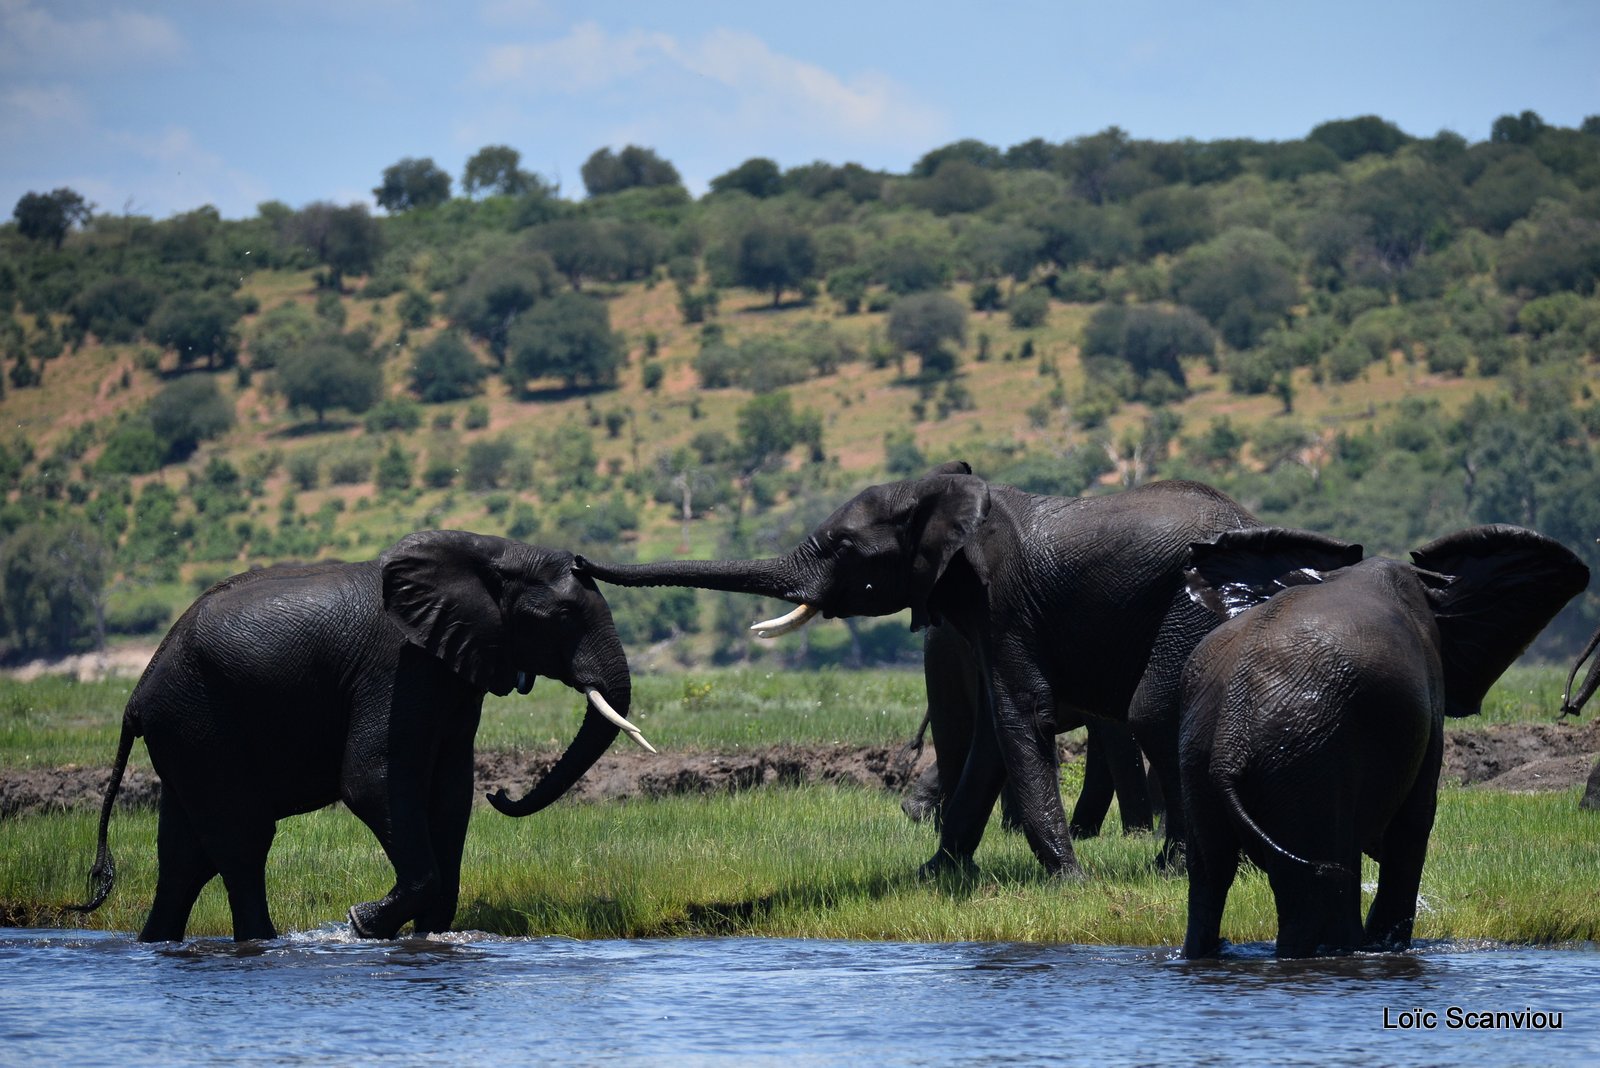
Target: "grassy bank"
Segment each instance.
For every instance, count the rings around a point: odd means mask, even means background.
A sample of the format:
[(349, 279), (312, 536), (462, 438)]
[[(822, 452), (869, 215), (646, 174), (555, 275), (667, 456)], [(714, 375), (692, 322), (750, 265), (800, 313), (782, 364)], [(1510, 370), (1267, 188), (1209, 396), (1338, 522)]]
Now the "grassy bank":
[[(932, 831), (905, 820), (892, 795), (851, 788), (810, 787), (629, 804), (565, 805), (517, 822), (480, 808), (469, 833), (458, 927), (515, 935), (555, 935), (581, 938), (724, 935), (916, 940), (1015, 940), (1176, 946), (1183, 936), (1186, 882), (1152, 872), (1153, 838), (1112, 836), (1079, 843), (1087, 880), (1063, 885), (1044, 879), (1021, 837), (992, 828), (980, 851), (981, 873), (967, 881), (919, 882), (913, 872), (932, 850)], [(1594, 815), (1577, 809), (1575, 791), (1528, 796), (1448, 788), (1444, 793), (1424, 881), (1418, 937), (1542, 942), (1600, 938), (1600, 863)], [(120, 878), (110, 902), (91, 917), (55, 913), (49, 905), (79, 899), (93, 850), (94, 816), (85, 812), (0, 823), (0, 896), (12, 924), (137, 930), (154, 889), (154, 813), (119, 814), (112, 827)], [(269, 892), (278, 925), (299, 930), (342, 919), (348, 905), (386, 892), (393, 876), (371, 836), (347, 812), (326, 810), (282, 823), (269, 866)], [(1230, 897), (1223, 933), (1237, 942), (1271, 939), (1276, 928), (1270, 891), (1261, 873), (1247, 869)], [(194, 913), (191, 935), (224, 935), (230, 928), (221, 885), (212, 883)]]
[[(614, 937), (741, 935), (912, 940), (1027, 940), (1176, 946), (1182, 939), (1186, 882), (1152, 872), (1153, 838), (1110, 836), (1079, 843), (1089, 879), (1069, 885), (1045, 880), (1021, 837), (992, 827), (978, 855), (982, 873), (969, 880), (924, 884), (913, 873), (934, 849), (933, 831), (906, 821), (893, 794), (816, 785), (634, 803), (563, 804), (521, 821), (479, 808), (469, 832), (458, 926), (508, 934)], [(1425, 874), (1418, 937), (1540, 942), (1600, 938), (1600, 855), (1596, 817), (1577, 808), (1575, 791), (1528, 796), (1446, 788)], [(907, 673), (815, 674), (728, 672), (638, 679), (641, 720), (658, 746), (727, 748), (784, 741), (899, 742), (913, 731), (921, 715), (921, 676)], [(58, 913), (54, 906), (81, 898), (93, 848), (95, 814), (84, 811), (0, 821), (0, 906), (10, 924), (137, 930), (152, 895), (155, 873), (155, 814), (119, 811), (111, 828), (120, 877), (110, 902), (90, 917)], [(300, 930), (342, 919), (349, 904), (385, 893), (393, 875), (371, 835), (343, 810), (331, 809), (281, 822), (269, 867), (269, 894), (279, 927)], [(0, 762), (13, 767), (64, 754), (84, 764), (108, 761), (126, 684), (73, 685), (0, 683)], [(531, 745), (569, 737), (579, 711), (571, 695), (551, 685), (524, 699), (491, 701), (482, 746)], [(1491, 694), (1486, 721), (1551, 720), (1563, 679), (1555, 670), (1516, 669)], [(1223, 934), (1236, 941), (1271, 939), (1276, 923), (1265, 877), (1247, 870), (1231, 895)], [(203, 895), (190, 927), (194, 935), (226, 935), (229, 925), (223, 888), (215, 882)]]

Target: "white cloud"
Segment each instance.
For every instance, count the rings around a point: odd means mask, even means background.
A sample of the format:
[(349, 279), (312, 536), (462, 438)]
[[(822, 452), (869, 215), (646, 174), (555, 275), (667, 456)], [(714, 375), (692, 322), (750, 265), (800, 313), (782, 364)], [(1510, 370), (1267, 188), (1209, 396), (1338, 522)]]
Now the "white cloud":
[(633, 108), (661, 116), (677, 113), (677, 122), (717, 130), (725, 136), (747, 138), (758, 133), (775, 140), (799, 135), (837, 137), (860, 143), (924, 146), (939, 136), (945, 126), (943, 115), (882, 73), (870, 71), (845, 79), (821, 66), (776, 52), (754, 34), (721, 28), (689, 42), (669, 34), (635, 30), (613, 34), (592, 21), (574, 26), (565, 37), (543, 42), (501, 45), (490, 50), (477, 77), (487, 84), (536, 96), (589, 94), (611, 89), (627, 95)]
[(43, 140), (46, 134), (58, 134), (62, 131), (82, 129), (88, 123), (89, 109), (80, 92), (70, 87), (55, 85), (50, 86), (26, 85), (0, 90), (0, 132), (15, 148), (19, 142)]
[(57, 73), (110, 66), (139, 65), (170, 61), (182, 55), (184, 48), (183, 38), (169, 19), (134, 11), (116, 11), (90, 17), (64, 18), (32, 0), (0, 0), (0, 69), (12, 72), (23, 70), (46, 70)]

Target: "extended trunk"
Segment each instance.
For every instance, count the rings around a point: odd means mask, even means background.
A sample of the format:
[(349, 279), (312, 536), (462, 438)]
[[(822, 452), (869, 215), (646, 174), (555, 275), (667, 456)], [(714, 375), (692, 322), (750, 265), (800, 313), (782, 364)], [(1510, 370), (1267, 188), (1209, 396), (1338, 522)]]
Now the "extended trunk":
[(575, 567), (600, 580), (624, 587), (677, 586), (768, 596), (796, 603), (804, 603), (812, 599), (805, 590), (799, 589), (794, 567), (786, 557), (744, 561), (677, 561), (630, 565), (600, 564), (579, 556)]

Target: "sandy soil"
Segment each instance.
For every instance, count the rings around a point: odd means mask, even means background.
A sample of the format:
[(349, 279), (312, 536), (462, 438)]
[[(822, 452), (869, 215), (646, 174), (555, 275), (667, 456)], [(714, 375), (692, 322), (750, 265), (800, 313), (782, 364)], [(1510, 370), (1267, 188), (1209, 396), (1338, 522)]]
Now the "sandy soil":
[[(563, 800), (589, 801), (655, 798), (673, 794), (706, 794), (755, 788), (823, 782), (847, 783), (899, 793), (922, 767), (892, 747), (777, 746), (733, 752), (682, 751), (654, 755), (615, 745)], [(1457, 730), (1447, 734), (1444, 777), (1471, 787), (1524, 792), (1558, 790), (1585, 783), (1600, 754), (1600, 717), (1585, 720)], [(0, 769), (0, 818), (26, 813), (98, 808), (107, 779), (108, 768), (71, 766), (52, 769)], [(475, 763), (479, 795), (503, 788), (518, 797), (556, 760), (557, 752), (479, 752)], [(132, 771), (123, 779), (118, 805), (154, 805), (159, 798), (160, 782), (149, 772)], [(1067, 747), (1063, 757), (1076, 760), (1081, 754)]]

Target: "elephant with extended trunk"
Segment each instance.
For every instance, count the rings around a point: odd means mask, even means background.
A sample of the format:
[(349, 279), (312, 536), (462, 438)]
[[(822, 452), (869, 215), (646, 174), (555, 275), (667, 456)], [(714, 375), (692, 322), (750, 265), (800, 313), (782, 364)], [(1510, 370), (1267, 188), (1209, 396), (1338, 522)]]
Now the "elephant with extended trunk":
[[(1578, 673), (1582, 666), (1595, 652), (1600, 645), (1600, 629), (1597, 629), (1587, 642), (1583, 650), (1571, 668), (1563, 693), (1560, 715), (1578, 715), (1600, 685), (1600, 658), (1596, 658), (1591, 664), (1579, 691), (1574, 696), (1573, 687)], [(1600, 810), (1600, 760), (1590, 772), (1580, 807), (1591, 810)]]
[(88, 912), (105, 901), (115, 877), (106, 828), (134, 739), (142, 735), (161, 784), (157, 888), (141, 941), (179, 940), (199, 891), (216, 874), (225, 881), (236, 940), (275, 937), (264, 886), (264, 866), (278, 819), (341, 801), (375, 833), (397, 873), (394, 887), (384, 898), (352, 906), (348, 917), (358, 935), (389, 939), (408, 921), (418, 934), (449, 930), (457, 905), (461, 859), (472, 798), (473, 742), (485, 693), (528, 692), (537, 674), (556, 679), (587, 695), (589, 709), (573, 742), (552, 769), (519, 801), (498, 793), (489, 800), (507, 815), (529, 815), (559, 798), (604, 752), (622, 728), (644, 743), (626, 716), (632, 692), (628, 664), (605, 600), (589, 579), (574, 572), (571, 554), (461, 531), (425, 531), (405, 537), (373, 561), (269, 568), (225, 579), (198, 598), (165, 637), (126, 705), (117, 758), (101, 813), (91, 902), (75, 908)]
[[(1181, 762), (1188, 827), (1189, 902), (1185, 957), (1217, 954), (1224, 906), (1242, 852), (1267, 873), (1278, 908), (1277, 956), (1297, 957), (1362, 948), (1405, 948), (1411, 941), (1421, 874), (1435, 813), (1445, 717), (1476, 714), (1489, 687), (1571, 598), (1587, 586), (1590, 572), (1569, 550), (1541, 535), (1514, 527), (1488, 525), (1451, 534), (1411, 553), (1412, 563), (1362, 556), (1362, 548), (1301, 531), (1263, 529), (1227, 534), (1194, 547), (1188, 582), (1196, 600), (1227, 619), (1198, 645), (1183, 672)], [(1362, 853), (1379, 861), (1377, 890), (1363, 928), (1360, 914)]]
[(1256, 523), (1240, 505), (1210, 487), (1190, 482), (1158, 482), (1109, 496), (1076, 499), (1040, 496), (973, 477), (963, 465), (948, 465), (928, 477), (870, 487), (846, 503), (787, 556), (762, 560), (603, 565), (579, 558), (579, 568), (602, 580), (628, 586), (678, 585), (765, 595), (800, 605), (792, 614), (757, 626), (763, 633), (780, 634), (814, 616), (886, 615), (910, 607), (913, 630), (932, 624), (955, 632), (972, 652), (971, 665), (954, 681), (978, 696), (974, 722), (933, 738), (946, 783), (938, 852), (924, 870), (970, 864), (1002, 785), (1008, 783), (1032, 851), (1052, 874), (1078, 872), (1058, 785), (1055, 735), (1079, 714), (1128, 721), (1157, 771), (1168, 806), (1167, 850), (1183, 841), (1177, 775), (1177, 683), (1183, 661), (1216, 620), (1184, 593), (1181, 571), (1190, 543)]

